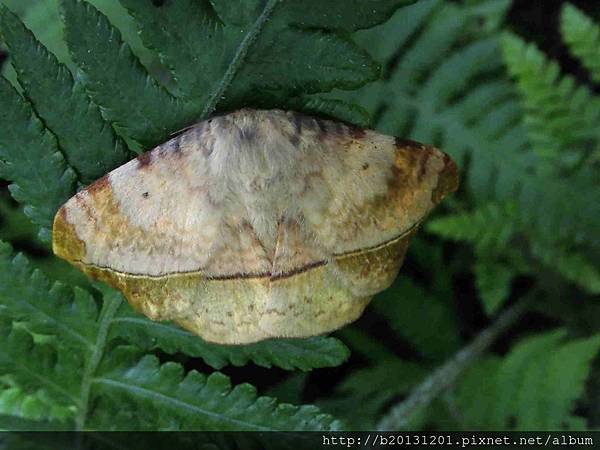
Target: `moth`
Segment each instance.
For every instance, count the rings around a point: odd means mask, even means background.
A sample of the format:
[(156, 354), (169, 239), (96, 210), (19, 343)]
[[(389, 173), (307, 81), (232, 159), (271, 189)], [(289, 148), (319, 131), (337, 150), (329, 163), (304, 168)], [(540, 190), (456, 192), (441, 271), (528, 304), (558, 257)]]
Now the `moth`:
[(446, 154), (433, 147), (328, 120), (315, 118), (289, 111), (244, 109), (202, 121), (174, 138), (105, 175), (67, 201), (56, 214), (53, 227), (53, 251), (84, 272), (121, 290), (132, 306), (153, 320), (171, 320), (208, 341), (226, 344), (249, 343), (276, 337), (306, 337), (333, 331), (358, 318), (374, 294), (388, 288), (399, 271), (411, 236), (434, 206), (459, 186), (456, 165)]

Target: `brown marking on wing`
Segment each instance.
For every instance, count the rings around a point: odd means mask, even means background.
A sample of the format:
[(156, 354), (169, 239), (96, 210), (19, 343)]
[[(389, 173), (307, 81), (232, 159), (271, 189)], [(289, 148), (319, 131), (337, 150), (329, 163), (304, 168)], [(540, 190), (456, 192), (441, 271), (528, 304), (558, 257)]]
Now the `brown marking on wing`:
[(98, 192), (107, 188), (110, 188), (110, 183), (108, 178), (108, 174), (107, 174), (92, 183), (88, 186), (87, 185), (86, 191), (88, 191), (90, 195), (94, 195)]
[[(172, 156), (176, 156), (180, 157), (182, 154), (180, 144), (180, 137), (183, 135), (180, 135), (161, 145), (157, 149), (158, 155), (159, 157)], [(145, 155), (151, 153), (148, 152), (143, 154)], [(151, 163), (149, 160), (147, 164)]]
[(444, 196), (457, 190), (459, 186), (459, 179), (457, 171), (457, 167), (455, 163), (448, 155), (444, 154), (444, 166), (439, 175), (437, 187), (432, 192), (432, 200), (435, 204), (439, 203)]
[(83, 259), (86, 252), (86, 247), (84, 242), (79, 239), (73, 225), (68, 220), (65, 207), (63, 205), (59, 210), (55, 216), (53, 226), (53, 237), (52, 241), (53, 251), (57, 256), (70, 261)]
[(348, 126), (350, 134), (351, 137), (358, 140), (359, 139), (363, 138), (366, 134), (366, 130), (364, 128), (353, 126)]
[(424, 146), (420, 143), (409, 139), (397, 137), (394, 138), (394, 144), (397, 149), (403, 148), (419, 149)]
[(421, 182), (425, 176), (427, 171), (427, 163), (429, 158), (432, 154), (432, 152), (428, 151), (421, 151), (421, 158), (418, 164), (419, 164), (419, 169), (417, 177), (417, 182)]
[(137, 157), (138, 165), (138, 169), (143, 169), (151, 164), (152, 160), (152, 153), (153, 152), (150, 151), (143, 153)]
[(322, 266), (328, 263), (323, 260), (321, 261), (316, 261), (306, 265), (302, 267), (299, 267), (284, 273), (277, 273), (270, 276), (271, 281), (286, 279), (310, 270), (314, 268)]

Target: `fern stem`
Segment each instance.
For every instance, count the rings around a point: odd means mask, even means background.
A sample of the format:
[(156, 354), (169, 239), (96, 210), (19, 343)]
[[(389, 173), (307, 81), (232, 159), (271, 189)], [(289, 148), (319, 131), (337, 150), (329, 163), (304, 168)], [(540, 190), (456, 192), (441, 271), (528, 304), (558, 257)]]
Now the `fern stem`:
[(80, 400), (78, 413), (75, 422), (75, 428), (78, 432), (84, 429), (88, 413), (90, 392), (92, 381), (95, 373), (102, 359), (107, 341), (108, 332), (114, 317), (122, 301), (121, 296), (111, 297), (105, 296), (100, 316), (98, 332), (93, 351), (84, 368), (80, 393)]
[(532, 296), (527, 296), (511, 307), (507, 309), (498, 317), (494, 323), (484, 330), (470, 343), (459, 351), (449, 360), (436, 370), (411, 392), (407, 398), (392, 408), (379, 422), (377, 428), (381, 430), (400, 430), (406, 428), (412, 415), (428, 405), (440, 394), (454, 384), (459, 375), (496, 340), (499, 335), (518, 320), (524, 312), (528, 309)]
[(269, 0), (260, 15), (256, 20), (244, 38), (241, 42), (224, 75), (216, 89), (209, 98), (201, 114), (201, 119), (208, 117), (214, 112), (218, 103), (233, 80), (234, 77), (243, 63), (248, 51), (279, 1), (280, 0)]

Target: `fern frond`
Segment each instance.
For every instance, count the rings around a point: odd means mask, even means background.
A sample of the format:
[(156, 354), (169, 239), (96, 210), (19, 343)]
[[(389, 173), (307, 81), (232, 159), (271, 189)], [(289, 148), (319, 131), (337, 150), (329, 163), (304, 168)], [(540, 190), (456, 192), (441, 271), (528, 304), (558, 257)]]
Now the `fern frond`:
[(560, 29), (563, 40), (569, 48), (570, 52), (580, 60), (584, 66), (588, 69), (593, 80), (600, 83), (600, 25), (594, 22), (590, 17), (573, 5), (566, 2), (562, 9), (560, 19)]
[[(416, 0), (378, 0), (367, 3), (361, 0), (335, 0), (324, 3), (319, 0), (310, 0), (300, 3), (293, 0), (286, 0), (282, 13), (282, 20), (295, 26), (303, 28), (321, 28), (331, 30), (353, 31), (372, 27), (386, 21), (399, 7), (415, 3)], [(227, 4), (226, 0), (215, 1), (215, 4)]]
[(78, 371), (82, 368), (83, 362), (80, 356), (71, 351), (67, 347), (61, 348), (49, 342), (36, 343), (33, 337), (22, 327), (4, 317), (0, 317), (0, 337), (3, 344), (0, 350), (0, 375), (9, 375), (13, 380), (14, 385), (29, 395), (42, 391), (47, 398), (62, 409), (67, 409), (74, 412), (78, 396)]
[[(552, 133), (568, 128), (563, 136), (549, 147), (559, 155), (564, 167), (574, 172), (568, 177), (552, 175), (536, 153), (529, 151), (531, 125), (523, 123), (523, 109), (519, 102), (520, 90), (514, 88), (503, 72), (502, 42), (498, 38), (498, 26), (509, 2), (485, 2), (469, 5), (426, 0), (404, 9), (378, 30), (359, 32), (359, 41), (367, 43), (384, 60), (386, 78), (350, 94), (347, 98), (360, 100), (374, 117), (375, 127), (385, 133), (410, 137), (420, 141), (432, 142), (451, 154), (463, 171), (463, 189), (477, 204), (514, 202), (521, 223), (527, 223), (532, 235), (554, 236), (557, 240), (574, 242), (597, 229), (595, 209), (598, 202), (591, 199), (598, 194), (592, 190), (587, 170), (577, 170), (577, 164), (585, 165), (597, 131), (599, 108), (594, 96), (563, 81), (563, 88), (549, 95), (568, 103), (551, 105), (535, 122), (542, 128), (553, 122), (546, 111), (555, 110), (570, 118), (558, 120)], [(545, 86), (549, 79), (560, 84), (558, 74), (542, 73), (537, 82)], [(545, 70), (546, 65), (531, 62), (531, 70)], [(573, 189), (574, 182), (582, 187)]]
[(16, 200), (25, 205), (25, 212), (33, 222), (41, 227), (40, 238), (49, 242), (49, 230), (56, 210), (74, 193), (76, 176), (68, 166), (59, 150), (54, 136), (48, 131), (34, 114), (32, 109), (5, 78), (0, 77), (0, 96), (3, 100), (0, 114), (0, 177), (14, 182), (9, 189)]
[[(121, 0), (139, 23), (141, 36), (147, 46), (156, 50), (176, 81), (181, 96), (202, 105), (211, 100), (215, 92), (220, 92), (219, 102), (228, 108), (235, 108), (264, 96), (263, 92), (269, 92), (274, 102), (297, 95), (331, 90), (334, 87), (351, 88), (362, 85), (378, 76), (377, 67), (369, 56), (350, 41), (340, 38), (336, 33), (326, 33), (318, 28), (336, 28), (343, 18), (345, 25), (352, 28), (368, 25), (359, 10), (367, 5), (350, 10), (346, 4), (343, 8), (344, 14), (339, 13), (341, 3), (331, 2), (316, 5), (313, 19), (306, 15), (306, 5), (302, 6), (303, 15), (299, 15), (294, 2), (287, 2), (275, 8), (247, 49), (243, 38), (257, 26), (261, 11), (256, 3), (241, 9), (238, 4), (216, 1), (204, 4), (188, 0), (164, 3), (161, 7), (151, 7), (132, 0)], [(369, 8), (382, 13), (368, 16), (367, 22), (375, 22), (406, 1), (389, 0), (370, 3)], [(238, 53), (246, 50), (244, 60), (232, 65)], [(225, 86), (226, 76), (230, 70), (235, 70), (235, 76)], [(306, 30), (291, 25), (301, 23)]]
[(17, 387), (11, 387), (6, 389), (0, 389), (0, 414), (24, 418), (34, 421), (51, 420), (64, 423), (73, 417), (73, 412), (71, 408), (56, 404), (47, 394), (43, 389), (30, 394)]
[[(119, 31), (110, 24), (106, 18), (88, 3), (77, 0), (64, 0), (62, 4), (65, 24), (65, 36), (71, 55), (81, 72), (82, 81), (87, 91), (101, 108), (104, 118), (111, 122), (120, 135), (129, 137), (146, 148), (165, 141), (169, 134), (182, 128), (191, 117), (185, 114), (183, 102), (170, 94), (151, 77), (133, 54), (127, 44), (122, 41)], [(118, 96), (115, 91), (115, 86), (119, 86)]]
[(322, 116), (343, 121), (361, 127), (368, 127), (371, 125), (372, 117), (365, 109), (358, 105), (338, 99), (331, 98), (327, 98), (320, 96), (303, 96), (299, 97), (295, 97), (284, 100), (282, 104), (284, 108), (297, 111), (302, 111), (309, 115)]
[(97, 331), (95, 323), (98, 314), (95, 303), (89, 293), (78, 288), (74, 289), (59, 283), (52, 284), (39, 270), (34, 270), (29, 262), (22, 254), (14, 255), (10, 245), (0, 242), (0, 317), (6, 317), (18, 321), (26, 321), (31, 331), (40, 334), (58, 336), (63, 346), (74, 347), (91, 348)]
[(447, 239), (472, 243), (483, 253), (500, 254), (518, 229), (515, 222), (516, 210), (515, 204), (510, 203), (500, 204), (496, 203), (488, 203), (471, 212), (459, 212), (430, 220), (426, 225), (427, 231)]
[(581, 252), (563, 249), (547, 244), (539, 243), (532, 248), (532, 253), (552, 270), (555, 270), (567, 280), (574, 283), (591, 294), (600, 294), (600, 271), (597, 266), (592, 263), (586, 255)]
[[(489, 429), (507, 429), (513, 421), (515, 429), (524, 430), (536, 428), (542, 430), (564, 429), (573, 423), (575, 401), (582, 395), (585, 381), (590, 370), (592, 361), (600, 349), (600, 335), (574, 340), (567, 340), (563, 329), (533, 336), (518, 343), (504, 359), (499, 360), (495, 358), (478, 364), (465, 374), (459, 385), (457, 396), (458, 405), (470, 423), (478, 428)], [(483, 389), (481, 385), (482, 380), (488, 380)], [(490, 405), (489, 398), (497, 399)]]
[(476, 285), (486, 313), (490, 315), (494, 314), (502, 305), (507, 298), (510, 292), (511, 282), (517, 273), (514, 267), (486, 258), (480, 258), (474, 266), (474, 272), (476, 280)]
[(47, 51), (24, 26), (21, 21), (4, 7), (0, 7), (0, 32), (11, 55), (11, 61), (16, 70), (19, 82), (27, 96), (46, 125), (56, 137), (69, 165), (80, 175), (80, 182), (87, 184), (127, 161), (128, 152), (123, 143), (115, 138), (111, 128), (104, 122), (97, 107), (91, 103), (80, 84), (74, 82), (68, 68), (57, 62), (56, 57)]
[[(335, 430), (340, 428), (341, 424), (312, 406), (299, 407), (283, 404), (278, 405), (275, 399), (256, 396), (256, 390), (246, 383), (233, 388), (228, 378), (218, 372), (207, 377), (195, 371), (184, 374), (182, 365), (174, 363), (159, 364), (157, 357), (147, 356), (139, 359), (139, 353), (131, 348), (116, 349), (111, 360), (102, 366), (93, 381), (96, 393), (107, 408), (106, 399), (112, 399), (114, 410), (120, 410), (123, 397), (132, 400), (135, 406), (134, 415), (148, 417), (148, 422), (158, 429), (185, 430), (244, 430), (263, 431), (286, 430)], [(113, 428), (110, 423), (104, 423), (103, 427)]]
[[(297, 368), (307, 369), (342, 362), (348, 355), (347, 349), (337, 340), (330, 338), (318, 338), (294, 341), (276, 341), (245, 347), (222, 347), (204, 343), (199, 339), (170, 325), (158, 324), (154, 326), (141, 322), (145, 326), (132, 327), (132, 323), (122, 319), (133, 316), (128, 308), (124, 314), (116, 314), (122, 303), (122, 295), (105, 287), (102, 311), (98, 315), (94, 301), (88, 293), (80, 289), (73, 290), (60, 284), (52, 284), (38, 271), (34, 271), (22, 255), (13, 256), (11, 247), (4, 243), (0, 248), (0, 272), (5, 278), (0, 285), (0, 333), (3, 345), (0, 351), (0, 376), (8, 377), (11, 385), (27, 396), (40, 395), (56, 403), (60, 411), (67, 411), (79, 429), (101, 420), (90, 405), (101, 395), (100, 385), (117, 386), (115, 392), (139, 393), (142, 389), (159, 406), (175, 408), (184, 427), (189, 408), (199, 411), (206, 407), (206, 416), (197, 418), (191, 428), (227, 429), (235, 424), (248, 422), (246, 427), (282, 429), (285, 422), (294, 428), (315, 429), (335, 425), (334, 419), (324, 416), (313, 408), (284, 406), (273, 408), (271, 400), (255, 399), (249, 385), (234, 390), (229, 403), (221, 403), (227, 387), (223, 374), (212, 375), (205, 389), (206, 380), (199, 373), (176, 381), (182, 390), (202, 391), (201, 400), (193, 400), (192, 392), (186, 400), (189, 405), (180, 409), (183, 398), (160, 399), (167, 396), (175, 381), (166, 382), (174, 372), (171, 364), (152, 385), (150, 376), (157, 361), (137, 368), (150, 378), (138, 386), (131, 359), (141, 357), (141, 349), (131, 347), (123, 358), (109, 351), (113, 341), (129, 340), (141, 344), (145, 349), (154, 348), (185, 352), (202, 357), (215, 366), (228, 363), (243, 364), (250, 360), (266, 366), (277, 365), (290, 369)], [(218, 380), (219, 389), (212, 389), (210, 381)], [(98, 375), (105, 369), (111, 374)], [(212, 406), (208, 407), (203, 403), (210, 400)], [(20, 412), (13, 409), (10, 413), (14, 415)], [(234, 404), (241, 409), (237, 413)], [(248, 402), (257, 404), (252, 408)]]
[(577, 86), (574, 79), (569, 76), (561, 76), (558, 64), (552, 61), (548, 61), (544, 54), (532, 44), (527, 44), (516, 35), (505, 34), (502, 44), (504, 57), (509, 73), (516, 79), (525, 112), (524, 121), (534, 151), (542, 158), (560, 162), (568, 167), (573, 164), (573, 160), (579, 163), (580, 153), (588, 147), (591, 139), (598, 137), (597, 124), (600, 119), (600, 99), (596, 97), (584, 86)]

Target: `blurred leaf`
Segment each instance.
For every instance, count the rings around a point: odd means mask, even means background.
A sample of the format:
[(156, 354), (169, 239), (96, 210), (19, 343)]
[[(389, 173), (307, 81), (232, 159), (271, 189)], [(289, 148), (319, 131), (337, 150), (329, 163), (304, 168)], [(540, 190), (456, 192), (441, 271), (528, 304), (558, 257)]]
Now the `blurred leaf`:
[(489, 260), (483, 259), (474, 266), (477, 287), (485, 310), (488, 315), (492, 315), (502, 306), (503, 302), (507, 299), (510, 292), (511, 282), (516, 273), (515, 269), (509, 266), (500, 263), (490, 262)]
[(418, 351), (427, 358), (440, 358), (457, 349), (460, 342), (454, 313), (445, 299), (430, 295), (409, 279), (400, 276), (391, 288), (378, 295), (373, 305), (377, 311), (389, 324), (396, 333), (411, 342)]
[[(592, 360), (597, 355), (600, 348), (600, 334), (586, 339), (566, 340), (564, 331), (559, 330), (527, 338), (516, 345), (502, 361), (496, 358), (480, 362), (465, 374), (458, 387), (457, 400), (460, 410), (471, 427), (496, 430), (514, 427), (519, 430), (550, 430), (563, 429), (574, 423), (573, 418), (575, 401), (582, 395)], [(493, 403), (489, 402), (490, 397), (496, 399)]]
[(578, 58), (589, 71), (591, 76), (595, 81), (600, 83), (600, 26), (596, 23), (588, 16), (570, 3), (565, 3), (561, 11), (560, 24), (560, 30), (564, 41), (568, 46), (571, 53)]
[(342, 381), (337, 387), (333, 397), (319, 402), (319, 406), (335, 415), (344, 419), (353, 430), (371, 430), (375, 428), (375, 424), (385, 405), (398, 396), (409, 392), (427, 373), (428, 368), (411, 362), (395, 359), (381, 360), (372, 367), (356, 370)]

